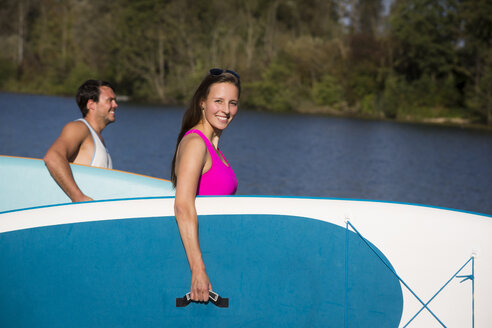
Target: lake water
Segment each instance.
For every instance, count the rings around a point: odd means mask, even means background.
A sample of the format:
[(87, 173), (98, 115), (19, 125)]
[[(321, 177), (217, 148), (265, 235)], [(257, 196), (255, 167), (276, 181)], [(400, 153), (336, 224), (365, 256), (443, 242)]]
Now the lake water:
[[(234, 121), (221, 137), (220, 148), (235, 171), (239, 183), (238, 194), (328, 197), (379, 200), (422, 204), (492, 214), (492, 133), (451, 127), (430, 126), (292, 114), (276, 114), (241, 110)], [(116, 114), (117, 121), (102, 132), (113, 160), (114, 168), (167, 179), (170, 175), (170, 166), (184, 108), (148, 106), (121, 102)], [(67, 122), (79, 118), (80, 114), (73, 98), (0, 93), (0, 154), (5, 155), (41, 158)]]

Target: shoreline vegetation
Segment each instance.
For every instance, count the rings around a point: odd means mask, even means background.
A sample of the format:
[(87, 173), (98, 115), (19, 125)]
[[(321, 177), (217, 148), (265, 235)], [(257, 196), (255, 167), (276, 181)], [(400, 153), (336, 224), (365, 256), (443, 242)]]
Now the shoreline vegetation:
[(478, 120), (464, 116), (438, 116), (426, 117), (424, 116), (416, 117), (409, 115), (402, 117), (395, 117), (391, 118), (385, 117), (383, 113), (375, 114), (360, 113), (356, 110), (349, 110), (341, 111), (327, 107), (313, 107), (309, 108), (303, 108), (295, 111), (296, 113), (310, 115), (324, 115), (333, 117), (350, 118), (366, 120), (370, 120), (387, 121), (401, 123), (432, 125), (455, 127), (472, 129), (477, 130), (482, 130), (492, 132), (492, 125), (484, 124)]
[[(362, 114), (356, 110), (351, 109), (339, 110), (332, 108), (319, 106), (305, 107), (301, 107), (295, 110), (289, 111), (275, 111), (259, 108), (240, 106), (244, 110), (281, 114), (290, 114), (313, 115), (325, 116), (337, 118), (348, 118), (362, 120), (367, 120), (384, 121), (407, 124), (432, 125), (485, 131), (486, 132), (492, 132), (492, 125), (484, 124), (479, 121), (474, 120), (470, 118), (454, 116), (428, 117), (414, 117), (410, 116), (395, 118), (391, 118), (385, 117), (382, 113), (378, 115)], [(133, 103), (139, 105), (170, 107), (185, 107), (186, 103), (179, 104), (177, 103), (167, 104), (154, 101), (147, 101), (140, 99), (135, 100), (127, 95), (117, 95), (118, 103)], [(73, 94), (51, 94), (36, 92), (22, 92), (14, 90), (0, 90), (0, 94), (4, 92), (29, 95), (50, 96), (59, 96), (73, 98)]]
[[(417, 116), (407, 115), (403, 117), (386, 117), (383, 112), (377, 113), (362, 113), (356, 109), (344, 107), (340, 108), (335, 108), (327, 106), (319, 106), (311, 104), (305, 105), (292, 110), (271, 110), (267, 108), (260, 108), (246, 105), (246, 110), (251, 110), (263, 112), (282, 113), (292, 113), (308, 115), (318, 115), (334, 117), (370, 120), (389, 121), (401, 123), (436, 125), (482, 130), (492, 132), (492, 125), (483, 123), (479, 117), (470, 117), (466, 110), (457, 111), (454, 115), (442, 116)], [(151, 101), (144, 99), (134, 99), (127, 95), (117, 95), (118, 102), (127, 102), (147, 105), (166, 106), (186, 106), (186, 103), (162, 103), (158, 101)], [(50, 96), (58, 96), (73, 97), (73, 94), (67, 93), (48, 93), (32, 91), (24, 89), (23, 91), (5, 89), (7, 90), (0, 90), (0, 92), (6, 92), (22, 94), (30, 94)], [(436, 110), (433, 114), (439, 113), (441, 110)], [(457, 112), (464, 116), (456, 115)]]
[[(90, 78), (112, 81), (118, 92), (135, 102), (184, 106), (191, 95), (193, 88), (211, 66), (232, 69), (240, 74), (243, 82), (242, 107), (261, 111), (326, 115), (492, 129), (492, 2), (483, 0), (394, 0), (390, 1), (284, 0), (247, 1), (117, 0), (107, 3), (96, 0), (37, 0), (5, 0), (0, 11), (0, 91), (71, 96), (82, 82)], [(91, 24), (85, 17), (91, 15)]]

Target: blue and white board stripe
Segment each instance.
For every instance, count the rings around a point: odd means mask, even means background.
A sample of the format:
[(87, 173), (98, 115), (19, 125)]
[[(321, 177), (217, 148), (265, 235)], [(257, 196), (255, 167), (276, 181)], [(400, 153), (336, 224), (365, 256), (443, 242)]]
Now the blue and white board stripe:
[[(492, 313), (487, 309), (492, 302), (492, 222), (490, 216), (408, 204), (316, 198), (237, 196), (233, 197), (198, 197), (196, 202), (200, 220), (200, 240), (214, 289), (230, 299), (230, 309), (219, 309), (209, 305), (193, 304), (184, 309), (173, 308), (174, 299), (189, 289), (189, 271), (174, 219), (173, 197), (155, 197), (71, 204), (0, 213), (0, 259), (2, 266), (31, 272), (18, 276), (5, 269), (0, 280), (0, 319), (29, 327), (29, 322), (15, 321), (15, 313), (29, 311), (48, 327), (69, 320), (72, 327), (113, 325), (130, 326), (142, 321), (145, 325), (182, 323), (211, 325), (258, 326), (272, 324), (283, 326), (316, 326), (357, 327), (361, 326), (402, 327), (423, 307), (412, 294), (371, 254), (351, 228), (347, 231), (347, 220), (358, 230), (423, 301), (427, 302), (454, 273), (473, 255), (474, 261), (475, 308), (473, 314), (471, 281), (453, 280), (428, 306), (446, 327), (472, 327), (472, 317), (475, 327), (489, 327), (492, 321)], [(48, 288), (74, 274), (67, 286), (55, 288), (54, 300), (47, 300), (45, 311), (36, 312), (31, 304), (23, 304), (16, 288), (21, 288), (23, 298), (40, 307), (41, 297), (51, 297)], [(408, 327), (443, 327), (427, 310), (422, 310)], [(32, 275), (33, 270), (45, 270), (48, 262), (48, 272)], [(349, 236), (347, 264), (345, 235)], [(91, 316), (83, 315), (84, 310), (97, 311)], [(471, 268), (466, 266), (461, 274), (470, 274)], [(49, 313), (65, 304), (60, 313)], [(73, 299), (66, 288), (74, 289)], [(36, 264), (36, 258), (46, 262)], [(86, 275), (77, 278), (78, 271)], [(268, 302), (262, 298), (269, 294)], [(23, 288), (23, 282), (31, 289)]]

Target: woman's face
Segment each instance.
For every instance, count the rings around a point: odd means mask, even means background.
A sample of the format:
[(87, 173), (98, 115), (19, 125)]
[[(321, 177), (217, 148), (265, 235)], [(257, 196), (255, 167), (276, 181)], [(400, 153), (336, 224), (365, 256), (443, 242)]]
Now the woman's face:
[(238, 97), (238, 88), (232, 83), (224, 82), (222, 83), (214, 83), (211, 87), (207, 98), (201, 102), (202, 114), (202, 120), (209, 123), (215, 130), (224, 130), (229, 124), (237, 113), (239, 100)]

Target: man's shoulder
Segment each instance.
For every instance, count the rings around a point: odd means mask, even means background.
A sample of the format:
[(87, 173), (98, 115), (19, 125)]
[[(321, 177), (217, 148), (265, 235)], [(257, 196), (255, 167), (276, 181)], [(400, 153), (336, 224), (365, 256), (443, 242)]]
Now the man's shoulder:
[(85, 125), (85, 123), (79, 120), (75, 120), (77, 121), (71, 121), (66, 124), (63, 129), (62, 133), (73, 136), (85, 136), (89, 134), (90, 134), (89, 128)]
[(74, 129), (87, 130), (88, 130), (88, 128), (85, 123), (81, 120), (75, 120), (67, 123), (64, 128)]

